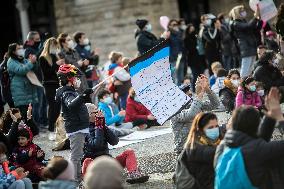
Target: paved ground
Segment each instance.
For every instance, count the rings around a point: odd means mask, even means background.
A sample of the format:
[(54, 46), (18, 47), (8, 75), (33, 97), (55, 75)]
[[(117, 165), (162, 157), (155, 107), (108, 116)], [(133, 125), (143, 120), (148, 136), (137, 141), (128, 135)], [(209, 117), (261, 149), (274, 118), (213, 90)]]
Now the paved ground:
[[(142, 184), (130, 185), (126, 184), (125, 189), (169, 189), (173, 188), (172, 176), (175, 168), (176, 158), (175, 154), (173, 152), (173, 138), (171, 133), (167, 134), (153, 138), (147, 139), (143, 142), (129, 145), (118, 149), (111, 150), (110, 152), (114, 157), (128, 148), (131, 148), (135, 150), (141, 170), (146, 173), (150, 174), (150, 180), (146, 183)], [(45, 150), (48, 159), (54, 155), (59, 155), (69, 158), (69, 151), (65, 151), (53, 152), (49, 149), (53, 149), (54, 143), (47, 140), (46, 133), (41, 133), (39, 137), (36, 137), (34, 141), (41, 147)], [(220, 124), (226, 123), (229, 118), (229, 115), (223, 112), (219, 112), (215, 114), (217, 114), (219, 119)], [(278, 140), (282, 138), (278, 130), (276, 129), (273, 136), (273, 140)], [(168, 122), (162, 127), (154, 127), (150, 129), (153, 130), (170, 127)]]

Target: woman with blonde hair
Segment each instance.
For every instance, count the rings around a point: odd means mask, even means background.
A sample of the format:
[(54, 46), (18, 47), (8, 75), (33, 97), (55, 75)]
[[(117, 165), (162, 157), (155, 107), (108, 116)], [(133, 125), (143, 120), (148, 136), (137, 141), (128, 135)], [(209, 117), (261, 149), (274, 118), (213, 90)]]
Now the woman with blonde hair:
[(42, 70), (43, 76), (43, 85), (45, 89), (46, 96), (48, 103), (49, 108), (48, 109), (48, 119), (49, 125), (48, 129), (50, 133), (49, 132), (49, 137), (50, 141), (55, 139), (54, 130), (54, 126), (57, 119), (60, 113), (60, 103), (57, 103), (55, 100), (56, 89), (59, 88), (59, 81), (56, 74), (60, 65), (64, 63), (64, 59), (59, 59), (58, 54), (60, 52), (59, 47), (57, 40), (53, 37), (48, 39), (47, 40), (44, 45), (44, 48), (39, 58), (39, 62)]
[(255, 12), (254, 17), (254, 18), (249, 21), (246, 20), (247, 14), (247, 13), (243, 5), (241, 5), (233, 8), (230, 13), (230, 18), (231, 16), (233, 20), (231, 26), (231, 30), (232, 30), (235, 37), (237, 38), (239, 45), (241, 57), (241, 69), (240, 74), (242, 78), (246, 77), (250, 75), (252, 71), (252, 67), (253, 63), (255, 60), (257, 52), (257, 44), (256, 33), (259, 32), (262, 26), (262, 22), (260, 19), (260, 13), (259, 8), (258, 6)]
[[(213, 165), (214, 155), (217, 147), (220, 143), (225, 129), (218, 126), (218, 120), (216, 115), (212, 113), (202, 113), (197, 114), (193, 121), (184, 149), (180, 155), (178, 159), (176, 170), (176, 180), (177, 188), (182, 189), (180, 188), (194, 189), (192, 188), (213, 189), (214, 187), (214, 170)], [(184, 173), (188, 173), (186, 177)]]

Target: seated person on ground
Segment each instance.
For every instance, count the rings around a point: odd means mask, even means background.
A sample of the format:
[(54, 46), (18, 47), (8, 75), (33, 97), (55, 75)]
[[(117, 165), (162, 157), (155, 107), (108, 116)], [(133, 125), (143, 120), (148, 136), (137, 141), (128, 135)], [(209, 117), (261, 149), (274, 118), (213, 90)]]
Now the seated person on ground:
[(130, 88), (129, 92), (129, 96), (127, 100), (126, 110), (126, 114), (125, 121), (128, 122), (133, 122), (134, 125), (140, 125), (144, 124), (149, 127), (154, 126), (158, 126), (159, 124), (156, 119), (146, 107), (141, 103), (140, 102), (133, 88)]
[[(114, 133), (111, 128), (107, 127), (105, 124), (105, 119), (103, 113), (99, 110), (97, 108), (94, 104), (87, 103), (86, 105), (88, 109), (90, 125), (89, 130), (90, 132), (85, 139), (84, 152), (82, 172), (85, 174), (88, 163), (92, 160), (100, 156), (105, 155), (111, 156), (109, 152), (108, 144), (113, 145), (118, 145), (119, 139)], [(137, 163), (137, 159), (135, 153), (132, 149), (128, 149), (119, 155), (115, 158), (123, 167), (127, 169), (128, 175), (127, 182), (132, 183), (146, 182), (148, 180), (149, 176), (142, 174), (139, 169)]]

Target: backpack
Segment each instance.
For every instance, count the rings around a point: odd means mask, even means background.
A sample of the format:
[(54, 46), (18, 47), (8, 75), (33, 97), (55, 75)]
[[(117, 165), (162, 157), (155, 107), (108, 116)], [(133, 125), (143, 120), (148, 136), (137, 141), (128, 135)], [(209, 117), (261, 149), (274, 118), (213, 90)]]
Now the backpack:
[(240, 147), (236, 148), (232, 148), (226, 147), (223, 152), (219, 157), (217, 161), (217, 165), (215, 169), (215, 178), (214, 189), (257, 189), (257, 188), (253, 186), (246, 172), (242, 153)]

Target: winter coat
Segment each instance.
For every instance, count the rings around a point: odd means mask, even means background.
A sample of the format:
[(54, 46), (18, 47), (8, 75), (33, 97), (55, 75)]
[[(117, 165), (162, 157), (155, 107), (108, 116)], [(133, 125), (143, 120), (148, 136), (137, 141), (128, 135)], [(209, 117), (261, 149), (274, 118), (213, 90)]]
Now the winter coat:
[(189, 131), (191, 127), (193, 119), (194, 119), (197, 114), (203, 111), (210, 111), (217, 108), (219, 105), (219, 100), (217, 96), (211, 91), (207, 94), (209, 100), (203, 101), (197, 100), (199, 99), (194, 98), (193, 101), (190, 106), (185, 109), (184, 109), (179, 113), (170, 119), (170, 124), (173, 130), (174, 142), (175, 148), (175, 152), (179, 154), (182, 150), (188, 136)]
[(0, 75), (1, 81), (0, 85), (1, 89), (1, 104), (4, 108), (5, 103), (8, 103), (9, 107), (14, 107), (14, 103), (12, 99), (12, 96), (10, 88), (10, 79), (7, 67), (8, 58), (6, 57), (4, 57), (4, 59), (1, 64), (0, 66), (0, 70), (1, 74)]
[(283, 39), (284, 37), (284, 20), (283, 16), (281, 17), (278, 19), (277, 19), (276, 23), (275, 27), (276, 25), (276, 29), (277, 33), (281, 35)]
[[(43, 162), (45, 155), (44, 153), (43, 156), (39, 158), (37, 158), (37, 152), (42, 151), (41, 148), (32, 142), (29, 142), (27, 145), (22, 147), (22, 146), (17, 145), (14, 149), (12, 153), (12, 161), (15, 167), (22, 167), (27, 171), (38, 176), (39, 177), (41, 177), (41, 173), (43, 166), (42, 160)], [(28, 154), (30, 150), (31, 148), (33, 151), (32, 155), (30, 158)]]
[(76, 189), (77, 187), (77, 186), (76, 182), (65, 180), (48, 180), (46, 181), (41, 181), (39, 184), (38, 189)]
[[(216, 166), (218, 159), (226, 146), (232, 148), (236, 147), (240, 147), (243, 156), (244, 162), (248, 176), (252, 184), (260, 189), (271, 188), (278, 189), (283, 188), (283, 174), (278, 181), (274, 182), (276, 178), (271, 177), (271, 175), (277, 176), (275, 172), (271, 174), (271, 166), (274, 162), (279, 166), (281, 161), (283, 161), (284, 153), (284, 141), (275, 141), (269, 142), (273, 132), (275, 125), (275, 121), (269, 118), (265, 117), (262, 122), (259, 128), (258, 138), (253, 138), (242, 132), (234, 130), (228, 130), (223, 141), (221, 143), (217, 148), (215, 155), (214, 166)], [(279, 122), (279, 127), (284, 127), (283, 122)], [(283, 169), (283, 165), (281, 168)]]
[(49, 64), (45, 57), (41, 56), (39, 59), (39, 62), (42, 70), (43, 76), (43, 85), (46, 86), (54, 86), (58, 88), (59, 86), (59, 81), (57, 76), (57, 72), (59, 68), (59, 65), (56, 64), (57, 59), (56, 56), (52, 55), (51, 54), (52, 64), (52, 65)]
[(205, 27), (203, 31), (202, 38), (204, 45), (205, 51), (205, 55), (207, 59), (208, 63), (210, 63), (210, 64), (216, 61), (220, 61), (221, 59), (221, 46), (220, 42), (221, 40), (220, 31), (216, 29), (216, 36), (212, 36), (215, 38), (213, 38), (210, 36), (209, 32), (213, 35), (215, 28), (207, 27)]
[(284, 78), (281, 73), (277, 68), (270, 64), (266, 63), (260, 63), (258, 67), (255, 70), (253, 74), (254, 79), (263, 83), (265, 91), (269, 91), (271, 87), (275, 86), (277, 87), (284, 86)]
[[(213, 189), (214, 177), (214, 171), (213, 164), (214, 156), (216, 149), (216, 147), (207, 145), (196, 144), (195, 149), (192, 150), (189, 148), (184, 149), (180, 155), (178, 161), (183, 165), (176, 169), (176, 175), (180, 175), (178, 174), (182, 171), (185, 171), (181, 169), (186, 169), (191, 176), (192, 176), (192, 179), (185, 182), (183, 182), (177, 183), (177, 189)], [(178, 179), (177, 182), (179, 181)]]
[(238, 107), (242, 105), (250, 105), (259, 108), (262, 106), (262, 102), (260, 97), (257, 92), (251, 92), (245, 89), (246, 90), (244, 90), (240, 87), (237, 94), (236, 99), (236, 107)]
[(98, 108), (102, 111), (103, 111), (105, 117), (106, 125), (109, 126), (122, 123), (123, 122), (125, 118), (124, 116), (121, 116), (117, 113), (119, 113), (119, 110), (117, 108), (113, 109), (108, 105), (106, 103), (100, 102), (98, 104)]
[(186, 56), (187, 65), (191, 67), (195, 67), (201, 68), (199, 67), (203, 68), (204, 66), (199, 60), (199, 55), (197, 49), (197, 39), (196, 35), (197, 35), (194, 31), (193, 33), (187, 34), (184, 40), (184, 48)]
[(158, 40), (155, 35), (149, 32), (145, 31), (139, 31), (135, 34), (136, 42), (139, 54), (141, 55), (145, 53), (151, 49), (155, 46), (159, 44), (162, 40), (163, 39), (160, 39)]
[(95, 126), (91, 123), (90, 126), (90, 133), (86, 136), (85, 140), (84, 149), (84, 159), (86, 158), (90, 158), (94, 159), (102, 155), (110, 155), (109, 152), (108, 144), (113, 145), (114, 145), (118, 144), (119, 140), (119, 139), (111, 129), (107, 127), (105, 127), (102, 129)]
[(225, 24), (222, 24), (221, 26), (220, 33), (221, 39), (220, 37), (221, 41), (221, 45), (222, 55), (227, 56), (232, 56), (234, 50), (235, 52), (236, 50), (232, 48), (236, 47), (234, 46), (234, 42), (232, 38), (230, 30), (229, 25)]
[(86, 49), (85, 47), (86, 47), (85, 45), (81, 45), (77, 44), (75, 48), (75, 49), (78, 53), (82, 59), (86, 59), (90, 61), (90, 64), (88, 65), (98, 65), (99, 60), (99, 56), (98, 55), (94, 55), (91, 51)]
[[(219, 91), (219, 96), (220, 100), (224, 106), (226, 111), (229, 112), (233, 111), (235, 107), (235, 100), (237, 92), (237, 88), (234, 88), (230, 80), (226, 79), (224, 82), (225, 87)], [(236, 91), (233, 91), (234, 90)]]
[(256, 31), (260, 30), (263, 22), (255, 18), (254, 18), (248, 22), (244, 19), (238, 19), (234, 20), (231, 26), (231, 28), (236, 38), (237, 38), (240, 50), (241, 57), (243, 57), (256, 56), (257, 52), (257, 40), (255, 34)]
[(87, 108), (85, 104), (85, 99), (75, 91), (74, 87), (68, 86), (64, 86), (57, 89), (56, 94), (56, 98), (57, 102), (61, 102), (61, 108), (63, 119), (65, 123), (65, 127), (67, 134), (71, 133), (88, 128), (89, 126), (89, 116)]
[(138, 120), (138, 119), (147, 120), (147, 116), (151, 114), (151, 113), (142, 103), (138, 102), (135, 101), (132, 97), (128, 97), (126, 107), (126, 113), (125, 122), (132, 122)]
[(30, 103), (37, 103), (38, 101), (37, 91), (37, 87), (31, 83), (27, 77), (26, 76), (27, 73), (33, 69), (34, 65), (26, 59), (25, 59), (21, 62), (18, 60), (11, 58), (9, 58), (7, 65), (8, 71), (10, 78), (11, 82), (10, 87), (15, 107), (16, 106), (24, 105), (28, 105)]
[(14, 183), (17, 179), (19, 177), (17, 173), (14, 171), (11, 172), (7, 174), (8, 173), (5, 173), (4, 169), (1, 163), (0, 165), (0, 189), (8, 189), (12, 183)]
[(183, 47), (182, 32), (180, 31), (175, 31), (171, 30), (170, 33), (169, 42), (170, 50), (170, 54), (169, 61), (172, 62), (176, 62), (177, 58), (178, 58), (178, 54), (182, 53), (183, 49)]

